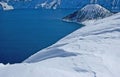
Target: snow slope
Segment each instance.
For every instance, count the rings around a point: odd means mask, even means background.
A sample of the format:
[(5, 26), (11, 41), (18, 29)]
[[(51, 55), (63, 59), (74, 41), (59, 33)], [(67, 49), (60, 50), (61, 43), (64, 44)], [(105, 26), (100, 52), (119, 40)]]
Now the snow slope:
[(44, 49), (33, 55), (20, 64), (6, 65), (0, 64), (0, 77), (120, 77), (120, 52), (120, 13), (118, 13), (114, 15), (100, 20), (94, 21), (87, 21), (83, 23), (87, 26), (85, 26), (82, 28), (72, 33), (59, 41), (55, 44), (49, 47)]

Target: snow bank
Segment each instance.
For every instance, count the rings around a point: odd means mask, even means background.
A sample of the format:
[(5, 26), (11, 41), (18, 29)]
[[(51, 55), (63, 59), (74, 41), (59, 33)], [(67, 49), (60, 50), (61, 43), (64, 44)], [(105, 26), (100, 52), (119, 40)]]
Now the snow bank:
[(1, 7), (2, 5), (3, 10), (10, 10), (14, 9), (13, 6), (9, 5), (5, 2), (0, 2)]
[(119, 66), (120, 60), (120, 21), (120, 13), (119, 13), (112, 16), (96, 21), (91, 22), (87, 23), (85, 22), (83, 23), (87, 25), (82, 28), (77, 30), (59, 41), (55, 44), (49, 47), (44, 49), (33, 55), (20, 64), (8, 65), (0, 65), (0, 77), (45, 77), (120, 77), (119, 72), (120, 74), (120, 64)]

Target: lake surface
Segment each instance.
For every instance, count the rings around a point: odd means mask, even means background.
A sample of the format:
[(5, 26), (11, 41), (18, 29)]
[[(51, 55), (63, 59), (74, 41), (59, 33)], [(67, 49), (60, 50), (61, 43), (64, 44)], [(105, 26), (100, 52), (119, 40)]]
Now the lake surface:
[(64, 22), (60, 19), (75, 10), (66, 9), (50, 10), (46, 10), (40, 9), (38, 10), (22, 10), (4, 11), (0, 11), (0, 63), (17, 63), (21, 62), (33, 54), (40, 50), (53, 44), (62, 38), (79, 28), (83, 26), (74, 23), (70, 23)]

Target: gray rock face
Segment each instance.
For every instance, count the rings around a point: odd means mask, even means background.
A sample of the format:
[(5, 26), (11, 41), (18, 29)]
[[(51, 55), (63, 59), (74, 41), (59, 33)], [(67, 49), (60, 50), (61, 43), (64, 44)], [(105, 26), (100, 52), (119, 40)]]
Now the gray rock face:
[(89, 4), (87, 5), (81, 9), (75, 12), (74, 13), (67, 16), (63, 18), (64, 20), (69, 21), (82, 22), (88, 20), (92, 20), (101, 19), (112, 15), (112, 13), (108, 10), (101, 6), (97, 4)]

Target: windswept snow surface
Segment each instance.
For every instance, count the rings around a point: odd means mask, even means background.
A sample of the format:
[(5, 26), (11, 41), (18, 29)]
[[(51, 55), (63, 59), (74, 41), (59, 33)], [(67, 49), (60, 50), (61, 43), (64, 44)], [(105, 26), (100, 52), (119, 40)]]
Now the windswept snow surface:
[(118, 13), (114, 15), (100, 20), (94, 21), (87, 21), (83, 23), (87, 26), (85, 26), (82, 28), (72, 33), (59, 41), (55, 44), (49, 47), (44, 49), (33, 55), (20, 64), (6, 65), (0, 64), (0, 77), (120, 77), (120, 13)]

